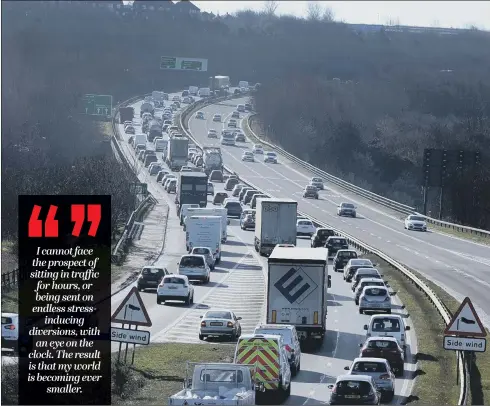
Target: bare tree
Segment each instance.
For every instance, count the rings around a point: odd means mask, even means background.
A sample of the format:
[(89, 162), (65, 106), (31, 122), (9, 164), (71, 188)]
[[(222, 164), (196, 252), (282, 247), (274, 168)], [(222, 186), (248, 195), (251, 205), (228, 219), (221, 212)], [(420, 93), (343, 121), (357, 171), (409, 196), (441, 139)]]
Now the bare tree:
[(307, 19), (311, 21), (319, 21), (321, 17), (322, 13), (322, 8), (320, 4), (316, 1), (311, 1), (307, 3)]
[(264, 12), (267, 16), (271, 17), (275, 15), (276, 11), (279, 6), (279, 5), (278, 1), (268, 0), (269, 1), (264, 1)]
[(331, 7), (327, 7), (324, 9), (323, 16), (323, 21), (328, 22), (334, 22), (335, 15), (333, 10)]

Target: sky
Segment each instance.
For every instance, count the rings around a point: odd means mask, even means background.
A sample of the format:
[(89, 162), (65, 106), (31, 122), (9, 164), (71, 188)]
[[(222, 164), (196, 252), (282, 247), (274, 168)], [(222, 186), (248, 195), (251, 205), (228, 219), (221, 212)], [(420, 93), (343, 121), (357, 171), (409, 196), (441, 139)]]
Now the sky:
[[(395, 21), (401, 25), (454, 28), (467, 28), (471, 26), (490, 31), (490, 1), (313, 1), (325, 7), (330, 7), (333, 11), (336, 20), (348, 23), (367, 24), (386, 24), (390, 21)], [(210, 1), (192, 1), (203, 11), (224, 14), (246, 9), (260, 11), (264, 9), (264, 1)], [(278, 1), (277, 14), (291, 14), (300, 17), (306, 16), (309, 1)]]

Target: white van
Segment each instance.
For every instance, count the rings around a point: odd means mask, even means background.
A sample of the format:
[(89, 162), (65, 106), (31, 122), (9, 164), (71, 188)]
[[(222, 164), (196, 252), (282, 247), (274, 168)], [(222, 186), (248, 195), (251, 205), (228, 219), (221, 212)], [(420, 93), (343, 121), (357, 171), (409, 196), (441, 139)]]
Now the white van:
[(186, 218), (188, 211), (188, 209), (193, 208), (198, 208), (200, 207), (199, 204), (182, 204), (180, 208), (180, 213), (179, 218), (180, 216), (180, 225), (183, 226), (184, 224), (184, 219)]
[(211, 93), (210, 88), (200, 88), (198, 92), (198, 96), (201, 97), (209, 97)]
[[(227, 216), (227, 209), (223, 207), (197, 208), (188, 208), (186, 216), (218, 216), (222, 218), (221, 227), (221, 241), (222, 243), (226, 242), (227, 238), (227, 226), (229, 222)], [(184, 231), (186, 231), (186, 217), (183, 218), (184, 226)]]
[(248, 91), (249, 86), (249, 82), (247, 81), (239, 81), (238, 86), (240, 88), (244, 88)]
[(210, 248), (217, 264), (221, 261), (221, 226), (222, 218), (218, 216), (186, 216), (186, 248), (189, 253), (193, 247), (206, 247)]
[(357, 287), (361, 279), (369, 277), (370, 278), (377, 278), (381, 279), (383, 275), (382, 276), (376, 268), (361, 268), (356, 271), (356, 272), (353, 278), (352, 279), (351, 290), (354, 291)]
[(371, 316), (369, 324), (364, 325), (364, 330), (366, 330), (366, 338), (378, 336), (383, 337), (387, 336), (396, 338), (400, 346), (406, 351), (406, 335), (405, 331), (409, 331), (411, 327), (406, 325), (404, 319), (399, 315), (389, 314), (391, 315), (376, 314)]
[(160, 152), (167, 150), (168, 142), (166, 139), (162, 138), (155, 138), (154, 143), (155, 151)]
[(198, 87), (196, 86), (189, 86), (188, 90), (190, 95), (192, 95), (196, 96), (198, 92)]
[(145, 134), (136, 134), (134, 137), (133, 145), (136, 150), (136, 146), (141, 144), (146, 146), (147, 142), (147, 135)]

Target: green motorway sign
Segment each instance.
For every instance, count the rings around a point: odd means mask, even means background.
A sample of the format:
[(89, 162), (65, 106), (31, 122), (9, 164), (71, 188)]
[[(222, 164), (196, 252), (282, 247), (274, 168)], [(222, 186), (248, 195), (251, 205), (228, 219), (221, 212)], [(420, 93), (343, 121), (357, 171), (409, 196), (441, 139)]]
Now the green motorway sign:
[(82, 113), (89, 115), (104, 116), (108, 116), (112, 114), (112, 95), (103, 95), (87, 94), (83, 96)]
[(207, 59), (195, 58), (180, 57), (162, 56), (160, 63), (160, 69), (167, 70), (179, 70), (200, 71), (207, 72), (208, 61)]
[(162, 56), (161, 59), (160, 69), (176, 69), (177, 65), (177, 58), (175, 57), (168, 57)]

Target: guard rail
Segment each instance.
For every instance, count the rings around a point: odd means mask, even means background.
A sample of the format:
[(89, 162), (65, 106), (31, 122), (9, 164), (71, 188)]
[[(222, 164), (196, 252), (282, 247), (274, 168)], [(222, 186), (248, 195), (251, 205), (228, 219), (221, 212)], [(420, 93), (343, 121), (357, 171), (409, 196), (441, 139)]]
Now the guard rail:
[(417, 212), (415, 208), (408, 206), (368, 191), (327, 173), (300, 159), (281, 148), (267, 141), (255, 134), (251, 128), (250, 119), (255, 115), (250, 115), (245, 121), (244, 129), (246, 133), (250, 138), (254, 138), (262, 144), (266, 145), (293, 162), (301, 166), (317, 176), (322, 178), (327, 181), (355, 194), (363, 197), (403, 214), (416, 214), (425, 218), (428, 223), (439, 227), (452, 229), (460, 232), (472, 234), (487, 238), (490, 238), (490, 231), (481, 229), (474, 228), (452, 223), (443, 221), (426, 216)]
[[(344, 232), (340, 230), (334, 229), (337, 235), (345, 237), (353, 247), (362, 252), (373, 254), (377, 256), (388, 263), (403, 275), (421, 291), (424, 293), (427, 298), (434, 306), (446, 324), (450, 323), (452, 314), (441, 300), (437, 297), (436, 293), (411, 271), (403, 265), (379, 250)], [(460, 384), (460, 392), (458, 405), (466, 405), (468, 399), (469, 389), (469, 370), (467, 366), (466, 354), (461, 350), (457, 358), (458, 366), (458, 370), (461, 377)], [(205, 100), (190, 106), (181, 113), (179, 124), (184, 134), (200, 148), (202, 149), (202, 145), (196, 140), (188, 130), (186, 118), (196, 110), (206, 104), (212, 104), (218, 100)], [(298, 213), (312, 220), (316, 226), (332, 228), (331, 226), (324, 223), (320, 220), (307, 215), (303, 213)], [(239, 178), (242, 182), (270, 197), (270, 195), (245, 179)], [(230, 173), (237, 174), (229, 168), (225, 166), (225, 170)]]

